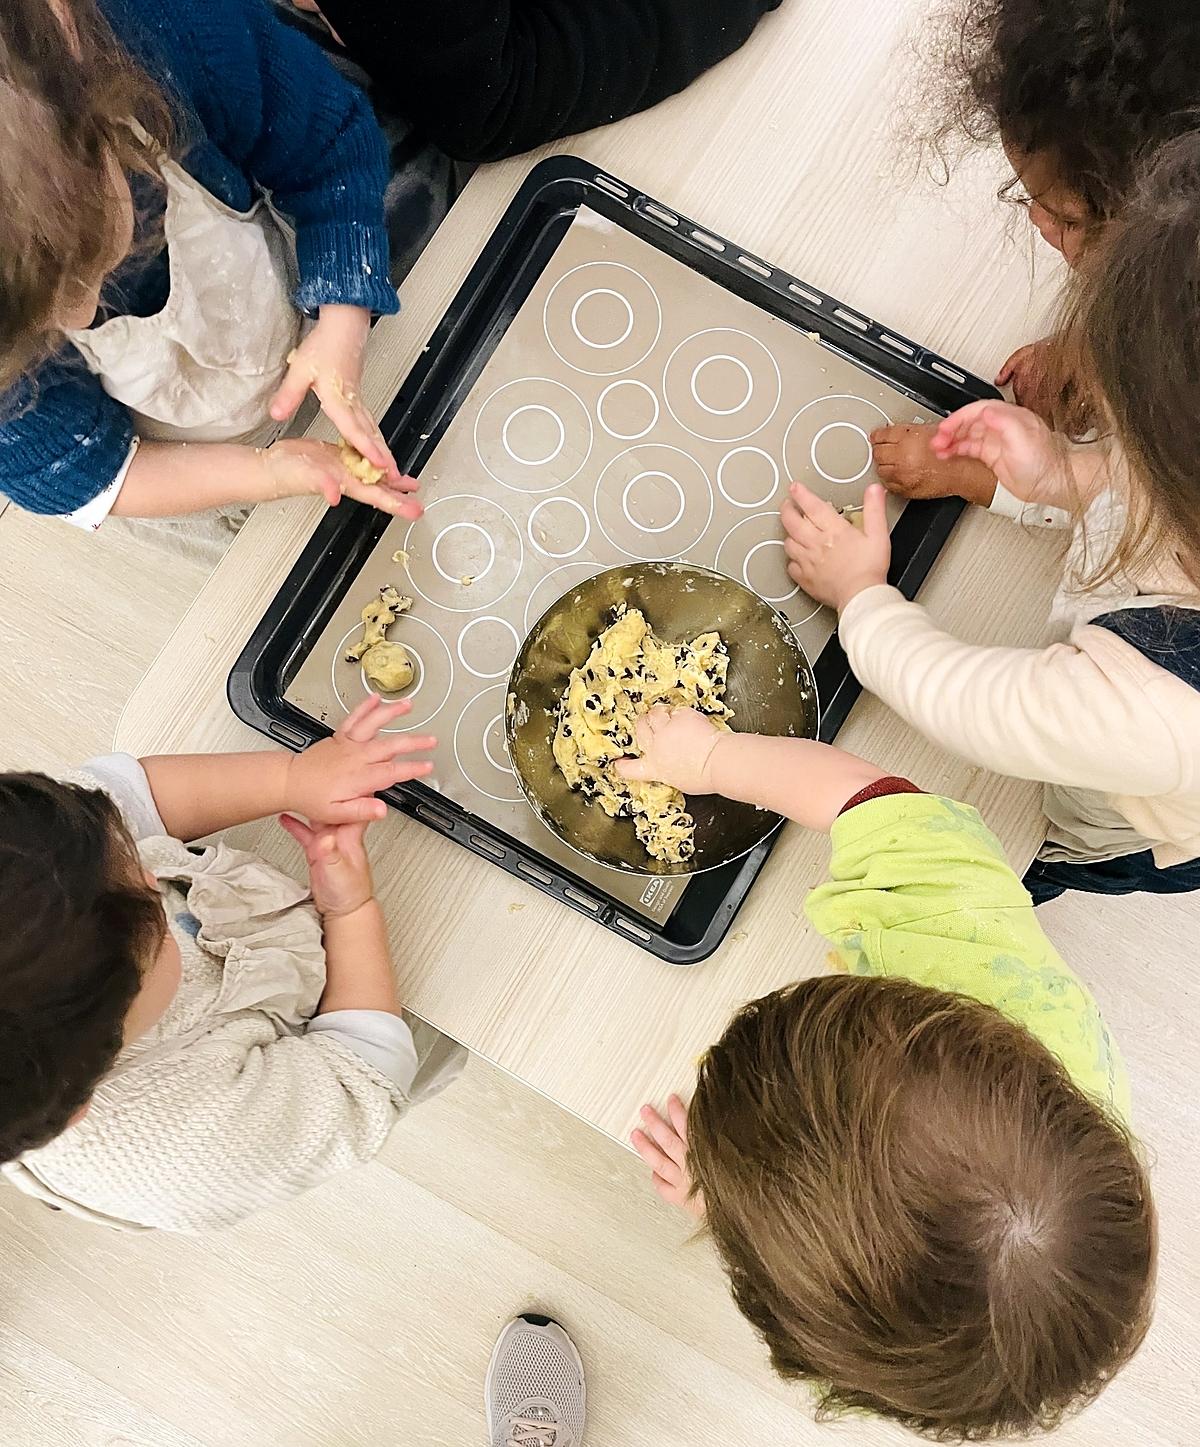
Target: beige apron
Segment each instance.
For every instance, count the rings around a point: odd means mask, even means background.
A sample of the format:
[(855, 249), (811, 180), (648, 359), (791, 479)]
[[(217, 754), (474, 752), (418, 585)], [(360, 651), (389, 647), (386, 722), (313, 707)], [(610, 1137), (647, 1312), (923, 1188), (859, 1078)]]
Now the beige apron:
[(138, 436), (145, 440), (264, 443), (281, 429), (269, 418), (269, 402), (285, 373), (288, 356), (300, 338), (302, 318), (290, 299), (296, 280), (293, 237), (262, 198), (246, 212), (236, 212), (210, 193), (175, 162), (165, 158), (159, 163), (167, 192), (164, 228), (170, 279), (170, 291), (162, 311), (150, 317), (117, 316), (96, 327), (65, 333), (108, 393), (132, 411)]

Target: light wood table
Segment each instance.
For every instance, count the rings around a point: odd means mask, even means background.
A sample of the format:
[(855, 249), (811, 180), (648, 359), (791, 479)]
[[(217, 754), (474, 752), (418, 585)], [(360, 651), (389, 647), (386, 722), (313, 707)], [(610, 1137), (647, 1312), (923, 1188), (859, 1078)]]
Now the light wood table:
[[(744, 50), (685, 94), (649, 113), (563, 145), (778, 265), (985, 375), (1036, 331), (1039, 310), (1023, 238), (1005, 241), (1010, 218), (994, 197), (1001, 174), (976, 164), (948, 191), (918, 178), (911, 152), (884, 121), (907, 96), (924, 3), (788, 0)], [(803, 896), (824, 874), (827, 841), (791, 827), (782, 837), (723, 948), (706, 963), (686, 970), (665, 965), (419, 824), (393, 816), (374, 830), (372, 849), (406, 1002), (416, 1013), (606, 1132), (624, 1138), (640, 1104), (689, 1085), (696, 1057), (743, 1001), (821, 968), (827, 947), (803, 922)], [(116, 747), (138, 754), (266, 747), (265, 741), (235, 720), (224, 698), (228, 670), (319, 518), (319, 504), (300, 502), (258, 508), (129, 703), (117, 731)], [(948, 627), (975, 640), (1027, 644), (1039, 639), (1054, 572), (1053, 544), (981, 514), (961, 522), (923, 597)], [(498, 165), (477, 174), (403, 289), (404, 312), (377, 327), (364, 393), (381, 414), (536, 156)], [(1020, 867), (1031, 857), (1040, 835), (1036, 788), (995, 778), (927, 745), (874, 700), (862, 700), (839, 738), (845, 746), (981, 808)], [(254, 845), (294, 870), (300, 861), (277, 826), (255, 826)]]

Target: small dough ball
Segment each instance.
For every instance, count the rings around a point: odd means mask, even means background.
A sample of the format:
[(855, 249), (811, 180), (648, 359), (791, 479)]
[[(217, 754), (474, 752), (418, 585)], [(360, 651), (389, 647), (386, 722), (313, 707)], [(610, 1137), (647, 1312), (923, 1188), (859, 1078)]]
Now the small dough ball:
[(408, 687), (414, 679), (414, 668), (411, 657), (403, 645), (393, 642), (382, 642), (374, 645), (366, 651), (362, 659), (364, 674), (370, 683), (385, 692), (398, 692)]
[(360, 452), (344, 439), (339, 438), (339, 455), (343, 465), (350, 474), (365, 485), (377, 485), (384, 476), (384, 471), (367, 460)]

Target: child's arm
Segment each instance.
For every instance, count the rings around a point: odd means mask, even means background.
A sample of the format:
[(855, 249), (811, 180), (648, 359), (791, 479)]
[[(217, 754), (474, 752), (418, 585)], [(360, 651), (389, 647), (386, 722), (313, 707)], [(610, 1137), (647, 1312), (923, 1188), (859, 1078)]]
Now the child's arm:
[(340, 824), (313, 828), (288, 814), (280, 816), (283, 827), (303, 847), (309, 867), (314, 902), (322, 918), (326, 965), (326, 983), (315, 1018), (346, 1011), (369, 1011), (400, 1015), (386, 926), (374, 889), (364, 842), (365, 824)]
[(1090, 653), (1070, 642), (1041, 649), (968, 645), (937, 627), (926, 610), (886, 585), (890, 549), (881, 488), (867, 490), (863, 533), (848, 523), (833, 507), (797, 483), (783, 509), (790, 577), (816, 599), (839, 609), (839, 636), (857, 678), (906, 721), (946, 749), (996, 773), (1119, 794), (1152, 795), (1179, 787), (1180, 745), (1170, 718), (1137, 679), (1116, 668), (1107, 673)]
[(849, 799), (887, 775), (879, 767), (835, 747), (812, 740), (719, 732), (705, 716), (693, 710), (656, 707), (638, 719), (637, 736), (640, 757), (620, 761), (616, 768), (627, 779), (666, 783), (689, 795), (715, 794), (770, 809), (810, 829), (828, 830)]
[(413, 757), (437, 746), (432, 736), (382, 732), (412, 707), (406, 700), (386, 705), (372, 695), (342, 722), (336, 733), (300, 754), (278, 751), (231, 754), (162, 756), (141, 759), (159, 815), (171, 836), (188, 841), (246, 822), (283, 813), (301, 813), (316, 824), (345, 824), (385, 817), (387, 805), (373, 796), (396, 784), (430, 775), (433, 764)]
[(970, 404), (942, 420), (930, 442), (934, 455), (943, 460), (960, 457), (976, 459), (991, 469), (1000, 485), (1013, 497), (1034, 506), (1058, 508), (1077, 515), (1109, 483), (1108, 448), (1099, 444), (1073, 445), (1064, 435), (1052, 431), (1034, 412), (1002, 402), (983, 401)]
[(390, 253), (383, 201), (390, 174), (386, 145), (364, 93), (338, 74), (313, 41), (282, 22), (264, 0), (205, 0), (199, 7), (154, 1), (157, 23), (177, 31), (177, 51), (190, 59), (188, 69), (171, 77), (194, 108), (208, 138), (262, 188), (295, 228), (299, 283), (293, 300), (318, 323), (299, 346), (270, 411), (275, 420), (290, 418), (310, 387), (341, 434), (395, 483), (401, 476), (377, 426), (361, 402), (362, 355), (371, 316), (396, 313), (399, 301), (389, 279)]
[(319, 0), (319, 9), (354, 58), (372, 76), (380, 95), (447, 153), (462, 160), (491, 161), (627, 116), (673, 95), (743, 44), (764, 14), (777, 8), (781, 0), (520, 0), (405, 0)]
[(322, 495), (332, 507), (345, 495), (395, 516), (417, 519), (423, 507), (410, 495), (419, 485), (411, 476), (367, 486), (347, 471), (334, 444), (299, 438), (281, 440), (267, 450), (237, 444), (141, 443), (132, 459), (111, 510), (117, 516), (154, 517), (183, 515), (232, 504), (255, 504), (293, 496)]

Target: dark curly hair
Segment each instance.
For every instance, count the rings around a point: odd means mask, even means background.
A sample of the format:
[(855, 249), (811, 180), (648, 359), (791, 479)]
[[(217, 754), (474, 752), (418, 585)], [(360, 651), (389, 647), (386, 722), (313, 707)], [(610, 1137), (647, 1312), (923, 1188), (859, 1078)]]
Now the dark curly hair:
[(143, 972), (162, 940), (166, 921), (158, 895), (139, 878), (136, 849), (108, 795), (36, 774), (0, 774), (0, 1044), (0, 1162), (9, 1160), (56, 1137), (89, 1099), (121, 1049), (124, 1020), (140, 988)]
[(830, 975), (803, 981), (745, 1006), (703, 1061), (688, 1118), (688, 1165), (738, 1306), (765, 1341), (778, 1374), (813, 1384), (826, 1417), (848, 1408), (867, 1409), (938, 1441), (979, 1441), (1049, 1428), (1100, 1391), (1136, 1350), (1149, 1324), (1155, 1268), (1156, 1218), (1145, 1171), (1127, 1131), (1078, 1088), (1046, 1046), (990, 1005), (897, 978)]
[(1200, 101), (1200, 7), (1155, 0), (968, 0), (942, 15), (938, 50), (949, 101), (934, 139), (943, 159), (955, 140), (1004, 141), (1021, 152), (1046, 156), (1060, 183), (1084, 203), (1094, 222), (1103, 223), (1119, 211), (1133, 184), (1140, 162), (1163, 142), (1197, 126)]

